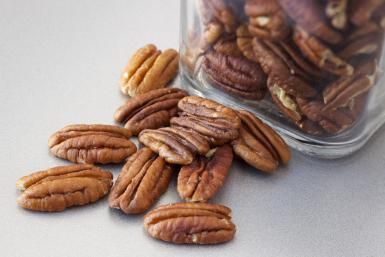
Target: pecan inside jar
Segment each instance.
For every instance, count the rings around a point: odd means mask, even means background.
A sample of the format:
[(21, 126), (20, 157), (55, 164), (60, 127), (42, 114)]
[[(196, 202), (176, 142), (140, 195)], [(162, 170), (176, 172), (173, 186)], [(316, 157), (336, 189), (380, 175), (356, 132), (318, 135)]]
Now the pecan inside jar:
[(212, 150), (215, 152), (210, 151), (206, 156), (199, 156), (189, 165), (183, 166), (180, 171), (178, 177), (177, 190), (182, 199), (185, 199), (192, 202), (205, 202), (212, 198), (223, 185), (227, 176), (229, 170), (231, 166), (233, 158), (232, 148), (228, 145), (225, 145)]
[(236, 227), (231, 220), (231, 210), (223, 205), (203, 203), (178, 203), (160, 206), (144, 216), (144, 227), (150, 236), (157, 239), (177, 244), (214, 244), (223, 243), (232, 240), (236, 231)]
[(62, 211), (69, 207), (85, 205), (96, 201), (106, 195), (109, 191), (112, 185), (112, 174), (97, 167), (85, 164), (78, 165), (60, 166), (41, 171), (35, 172), (27, 176), (23, 177), (16, 182), (16, 187), (24, 192), (17, 199), (17, 204), (24, 208), (36, 211), (49, 212), (55, 212)]

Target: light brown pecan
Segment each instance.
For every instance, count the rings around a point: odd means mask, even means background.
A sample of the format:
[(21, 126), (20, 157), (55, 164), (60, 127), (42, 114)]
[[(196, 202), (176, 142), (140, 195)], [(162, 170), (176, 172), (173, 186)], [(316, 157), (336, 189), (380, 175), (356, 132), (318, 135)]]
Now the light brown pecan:
[(155, 129), (161, 127), (168, 126), (171, 118), (177, 114), (177, 102), (188, 94), (183, 90), (175, 88), (163, 88), (161, 89), (157, 89), (134, 97), (129, 100), (115, 112), (114, 119), (118, 122), (122, 123), (125, 122), (125, 127), (131, 131), (133, 135), (137, 135), (144, 129)]
[(370, 21), (373, 15), (376, 11), (378, 9), (384, 4), (385, 4), (385, 0), (352, 0), (350, 17), (350, 21), (356, 26), (360, 26), (364, 25)]
[(246, 24), (242, 24), (244, 25), (239, 26), (236, 31), (237, 39), (237, 43), (238, 47), (246, 58), (253, 61), (257, 61), (257, 59), (254, 53), (252, 43), (253, 37), (249, 31), (248, 27)]
[(325, 12), (327, 16), (331, 19), (331, 23), (333, 27), (337, 29), (342, 30), (346, 28), (348, 24), (348, 13), (347, 15), (348, 7), (348, 0), (327, 0), (326, 8)]
[(129, 130), (117, 126), (94, 124), (90, 125), (80, 124), (75, 125), (69, 125), (61, 129), (52, 135), (49, 139), (48, 145), (52, 154), (60, 158), (68, 160), (75, 163), (90, 163), (88, 164), (99, 163), (103, 164), (112, 163), (118, 163), (122, 162), (136, 151), (136, 145), (129, 140), (131, 133)]
[(277, 0), (247, 0), (245, 6), (245, 12), (249, 17), (249, 25), (248, 27), (251, 34), (260, 38), (264, 38), (268, 39), (279, 40), (286, 38), (289, 34), (291, 30), (290, 27), (290, 23), (287, 16), (282, 9), (279, 4)]
[(144, 130), (140, 133), (138, 138), (140, 142), (164, 158), (168, 163), (185, 165), (190, 164), (193, 160), (195, 155), (198, 154), (205, 155), (210, 149), (207, 140), (194, 131), (182, 128), (174, 128), (167, 127), (154, 130), (150, 130), (148, 129)]
[(145, 93), (152, 90), (165, 87), (176, 75), (178, 70), (178, 53), (172, 49), (168, 49), (163, 52), (157, 49), (155, 45), (149, 44), (142, 48), (138, 49), (134, 55), (133, 55), (124, 69), (120, 82), (121, 86), (121, 91), (125, 94), (133, 96)]
[(223, 243), (232, 240), (236, 231), (236, 227), (231, 220), (231, 210), (223, 205), (203, 203), (177, 203), (175, 204), (163, 205), (146, 214), (144, 218), (144, 226), (149, 235), (157, 239), (178, 244), (214, 244)]
[(344, 60), (339, 57), (329, 48), (316, 38), (307, 33), (306, 31), (299, 27), (296, 27), (294, 31), (293, 39), (295, 43), (306, 57), (310, 61), (321, 69), (325, 70), (333, 74), (341, 76), (349, 76), (353, 74), (354, 70), (353, 66), (348, 63)]
[(182, 167), (178, 175), (177, 189), (181, 198), (193, 202), (205, 202), (212, 198), (223, 185), (227, 176), (229, 170), (231, 166), (233, 158), (232, 148), (228, 145), (224, 145), (213, 150), (214, 154), (212, 151), (209, 152), (210, 156), (198, 156), (191, 164)]
[(294, 22), (305, 30), (323, 40), (328, 43), (335, 44), (339, 43), (342, 39), (341, 34), (333, 29), (328, 25), (323, 17), (323, 13), (321, 5), (317, 1), (301, 0), (278, 0), (281, 6), (285, 11), (294, 21)]
[(106, 195), (109, 191), (112, 185), (112, 173), (91, 165), (83, 164), (79, 165), (60, 166), (32, 173), (19, 179), (16, 183), (16, 187), (24, 192), (18, 197), (17, 202), (21, 207), (35, 211), (52, 212), (64, 211), (67, 207), (85, 205), (94, 202)]
[(184, 112), (178, 117), (171, 118), (171, 124), (172, 126), (189, 128), (208, 138), (212, 145), (221, 145), (229, 142), (238, 137), (238, 130), (240, 126), (240, 120), (235, 111), (214, 101), (196, 96), (189, 96), (179, 100), (178, 107)]
[(370, 60), (358, 66), (354, 75), (349, 77), (342, 77), (337, 80), (326, 87), (323, 91), (323, 98), (325, 105), (323, 108), (324, 111), (341, 107), (346, 107), (350, 102), (350, 101), (358, 96), (366, 93), (373, 85), (375, 81), (378, 69), (377, 68), (377, 64), (375, 60)]
[(144, 147), (139, 150), (136, 154), (132, 155), (122, 169), (109, 195), (109, 207), (120, 209), (127, 214), (136, 213), (141, 213), (147, 210), (167, 189), (172, 173), (171, 167), (165, 163), (164, 159), (158, 156), (148, 148)]
[(218, 88), (232, 95), (238, 96), (247, 99), (259, 100), (264, 97), (266, 90), (266, 77), (262, 70), (258, 64), (249, 60), (242, 56), (241, 57), (226, 55), (215, 51), (211, 51), (205, 54), (202, 67), (206, 74), (207, 78), (213, 86)]

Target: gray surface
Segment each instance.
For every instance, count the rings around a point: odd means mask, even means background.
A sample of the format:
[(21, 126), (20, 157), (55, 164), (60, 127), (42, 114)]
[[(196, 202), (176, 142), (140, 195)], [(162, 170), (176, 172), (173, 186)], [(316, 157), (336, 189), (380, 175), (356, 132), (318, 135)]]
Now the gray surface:
[[(1, 256), (104, 256), (198, 256), (242, 256), (277, 257), (284, 256), (303, 257), (379, 257), (385, 255), (385, 157), (385, 129), (380, 130), (361, 151), (350, 157), (335, 161), (323, 161), (310, 158), (294, 152), (292, 162), (273, 176), (264, 176), (243, 165), (235, 163), (225, 187), (213, 201), (231, 206), (238, 231), (234, 240), (227, 244), (211, 247), (199, 247), (177, 246), (153, 240), (146, 235), (142, 227), (142, 216), (127, 216), (109, 209), (105, 200), (83, 208), (73, 208), (62, 213), (52, 214), (33, 213), (17, 207), (15, 201), (18, 194), (14, 185), (17, 179), (28, 172), (66, 163), (49, 155), (47, 147), (47, 138), (51, 133), (69, 123), (113, 123), (112, 114), (125, 99), (119, 92), (117, 82), (122, 68), (133, 51), (148, 42), (154, 42), (162, 48), (178, 46), (178, 2), (153, 0), (131, 1), (74, 1), (43, 0), (38, 1), (0, 0), (0, 125), (1, 205), (0, 234)], [(174, 182), (158, 204), (178, 201)], [(117, 177), (119, 168), (110, 166)]]

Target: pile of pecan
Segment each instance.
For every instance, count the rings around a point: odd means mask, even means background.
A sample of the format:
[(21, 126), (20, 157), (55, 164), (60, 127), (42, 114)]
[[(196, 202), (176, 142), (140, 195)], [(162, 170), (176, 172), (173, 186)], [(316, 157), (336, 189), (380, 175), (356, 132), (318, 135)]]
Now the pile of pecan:
[[(260, 171), (270, 173), (276, 170), (280, 164), (288, 164), (290, 157), (289, 148), (280, 136), (270, 127), (248, 111), (232, 109), (214, 101), (196, 96), (190, 96), (184, 91), (175, 87), (159, 88), (153, 84), (160, 81), (144, 81), (138, 84), (146, 83), (150, 91), (138, 93), (117, 109), (113, 118), (123, 126), (92, 124), (81, 124), (65, 126), (50, 136), (48, 146), (52, 155), (70, 161), (72, 165), (54, 167), (33, 173), (18, 180), (15, 186), (22, 191), (16, 202), (22, 207), (34, 211), (53, 212), (62, 211), (69, 207), (85, 205), (96, 201), (107, 195), (110, 208), (118, 209), (127, 214), (135, 214), (147, 212), (166, 191), (173, 176), (177, 173), (177, 190), (183, 202), (159, 206), (144, 215), (144, 226), (151, 237), (179, 244), (214, 244), (226, 242), (232, 239), (236, 231), (236, 227), (232, 221), (230, 208), (219, 204), (209, 203), (225, 183), (235, 155)], [(93, 164), (125, 163), (114, 183), (112, 173)], [(137, 67), (135, 63), (125, 68), (133, 73), (141, 73), (141, 77), (146, 77), (150, 71), (138, 71), (149, 67)], [(134, 57), (145, 63), (152, 58), (152, 54), (142, 54), (146, 47), (138, 50)], [(130, 140), (136, 135), (140, 144), (139, 148)], [(160, 70), (167, 70), (169, 63)], [(131, 77), (136, 82), (135, 76)]]
[(381, 55), (385, 28), (385, 0), (229, 0), (197, 0), (201, 25), (201, 31), (196, 27), (189, 40), (189, 46), (181, 56), (181, 61), (193, 77), (197, 69), (197, 60), (202, 59), (201, 66), (206, 80), (213, 86), (239, 99), (258, 101), (262, 99), (270, 100), (277, 106), (279, 111), (306, 133), (317, 135), (331, 135), (339, 133), (351, 127), (363, 112), (368, 92), (375, 83), (378, 72), (377, 65)]

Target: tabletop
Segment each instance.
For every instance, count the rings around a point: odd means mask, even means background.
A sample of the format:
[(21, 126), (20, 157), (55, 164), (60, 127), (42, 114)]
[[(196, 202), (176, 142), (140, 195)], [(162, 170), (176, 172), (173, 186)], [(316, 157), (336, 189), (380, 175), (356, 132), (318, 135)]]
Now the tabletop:
[[(127, 215), (109, 208), (106, 199), (84, 207), (72, 208), (60, 213), (36, 213), (19, 208), (15, 201), (19, 193), (15, 187), (16, 179), (30, 172), (68, 163), (51, 156), (46, 143), (50, 134), (68, 124), (79, 123), (100, 123), (113, 124), (113, 112), (127, 99), (119, 91), (118, 82), (121, 70), (134, 50), (148, 43), (154, 43), (162, 49), (170, 47), (177, 48), (179, 35), (179, 0), (108, 1), (96, 0), (36, 0), (32, 1), (12, 0), (0, 0), (0, 129), (1, 199), (0, 240), (2, 256), (53, 256), (57, 257), (80, 256), (106, 257), (111, 256), (199, 256), (320, 257), (381, 257), (385, 255), (385, 128), (380, 129), (362, 149), (351, 156), (337, 160), (321, 160), (309, 157), (293, 150), (293, 159), (287, 167), (280, 168), (276, 174), (268, 176), (262, 174), (241, 163), (235, 162), (224, 186), (213, 201), (231, 207), (237, 230), (234, 240), (228, 243), (214, 246), (188, 246), (174, 245), (152, 239), (143, 231), (143, 215)], [(155, 205), (180, 201), (176, 191), (174, 178), (169, 189)], [(120, 165), (103, 166), (112, 171), (116, 178), (119, 172)]]

